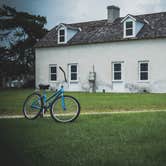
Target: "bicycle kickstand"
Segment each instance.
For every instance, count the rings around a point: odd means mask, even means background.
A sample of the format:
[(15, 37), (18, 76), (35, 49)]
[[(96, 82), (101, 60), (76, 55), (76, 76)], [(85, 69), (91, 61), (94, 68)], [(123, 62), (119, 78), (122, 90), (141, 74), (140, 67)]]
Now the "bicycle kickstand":
[(40, 114), (40, 117), (43, 118), (44, 118), (45, 108), (43, 108)]

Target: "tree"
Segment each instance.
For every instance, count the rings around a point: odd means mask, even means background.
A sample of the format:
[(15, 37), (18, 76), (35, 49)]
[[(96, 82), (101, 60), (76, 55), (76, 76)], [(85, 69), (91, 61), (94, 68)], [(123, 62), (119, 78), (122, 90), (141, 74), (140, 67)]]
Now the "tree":
[[(26, 12), (19, 12), (14, 8), (12, 8), (8, 6), (4, 6), (0, 8), (0, 44), (0, 77), (6, 80), (7, 77), (12, 77), (16, 78), (19, 76), (24, 75), (24, 77), (28, 76), (29, 75), (34, 76), (35, 53), (33, 47), (35, 43), (45, 35), (47, 31), (44, 27), (44, 26), (47, 22), (45, 17), (38, 15), (33, 15)], [(6, 81), (0, 81), (5, 83)]]

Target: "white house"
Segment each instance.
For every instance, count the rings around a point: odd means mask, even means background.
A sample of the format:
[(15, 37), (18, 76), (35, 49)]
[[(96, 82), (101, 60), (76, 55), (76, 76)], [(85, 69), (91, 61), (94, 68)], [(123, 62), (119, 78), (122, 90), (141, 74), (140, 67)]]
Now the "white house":
[(63, 74), (59, 69), (59, 65), (66, 71), (68, 83), (64, 88), (68, 91), (92, 91), (103, 92), (101, 91), (110, 92), (137, 92), (146, 91), (156, 93), (166, 93), (166, 12), (141, 15), (134, 16), (129, 14), (125, 17), (120, 17), (120, 9), (115, 6), (107, 6), (108, 18), (105, 20), (68, 24), (61, 23), (46, 34), (47, 35), (35, 45), (36, 51), (36, 88), (40, 83), (45, 84), (49, 84), (53, 88), (57, 88), (63, 79)]

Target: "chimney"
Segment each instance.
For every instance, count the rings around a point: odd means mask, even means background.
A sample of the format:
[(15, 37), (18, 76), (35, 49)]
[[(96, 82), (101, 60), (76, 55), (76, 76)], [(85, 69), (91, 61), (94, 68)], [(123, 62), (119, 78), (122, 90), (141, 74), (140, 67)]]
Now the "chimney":
[(107, 8), (108, 22), (109, 23), (113, 23), (115, 19), (117, 19), (120, 15), (120, 8), (116, 6), (108, 6)]

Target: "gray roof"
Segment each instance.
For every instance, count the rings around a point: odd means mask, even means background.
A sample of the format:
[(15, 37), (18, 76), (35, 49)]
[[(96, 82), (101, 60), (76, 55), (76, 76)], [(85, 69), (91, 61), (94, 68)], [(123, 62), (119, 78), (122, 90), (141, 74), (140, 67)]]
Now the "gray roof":
[(81, 31), (80, 31), (71, 39), (65, 44), (58, 44), (57, 41), (57, 26), (55, 27), (44, 36), (41, 40), (36, 43), (35, 47), (51, 47), (66, 46), (82, 44), (91, 44), (95, 43), (114, 42), (119, 41), (134, 40), (149, 39), (162, 38), (166, 38), (166, 12), (160, 12), (162, 13), (157, 13), (141, 15), (134, 16), (132, 15), (135, 19), (139, 21), (144, 22), (144, 25), (140, 32), (138, 33), (136, 37), (132, 38), (123, 38), (123, 23), (121, 22), (124, 18), (125, 17), (118, 18), (112, 23), (108, 23), (107, 20), (103, 20), (86, 22), (70, 24), (64, 24), (67, 26), (73, 28), (81, 28)]

